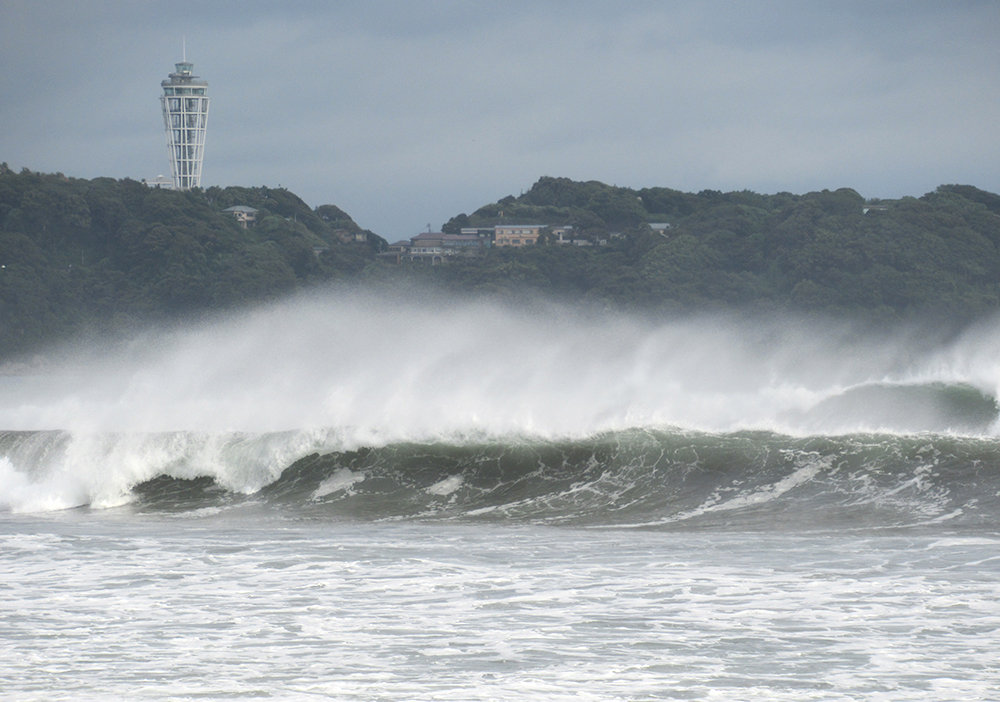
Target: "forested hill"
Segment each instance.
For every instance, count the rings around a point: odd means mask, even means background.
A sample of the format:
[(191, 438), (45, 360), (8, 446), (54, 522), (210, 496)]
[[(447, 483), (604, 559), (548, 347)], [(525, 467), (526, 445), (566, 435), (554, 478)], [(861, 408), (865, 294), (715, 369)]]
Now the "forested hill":
[[(16, 173), (0, 165), (0, 360), (76, 334), (115, 330), (131, 322), (178, 318), (202, 311), (238, 307), (330, 281), (414, 280), (431, 283), (456, 298), (484, 294), (512, 298), (535, 293), (626, 310), (672, 314), (704, 311), (771, 312), (841, 317), (882, 324), (914, 319), (955, 326), (1000, 311), (1000, 196), (965, 185), (946, 185), (921, 197), (871, 203), (850, 188), (804, 194), (703, 191), (695, 194), (662, 188), (632, 189), (545, 176), (519, 197), (510, 196), (445, 223), (445, 232), (506, 223), (572, 225), (576, 244), (559, 244), (544, 234), (537, 246), (493, 248), (484, 256), (450, 256), (444, 265), (401, 264), (375, 256), (387, 243), (331, 204), (313, 209), (286, 189), (228, 187), (182, 192), (154, 189), (132, 180), (68, 178), (60, 174)], [(245, 230), (223, 210), (237, 204), (258, 209), (256, 226)]]
[[(329, 204), (312, 209), (287, 189), (229, 187), (181, 192), (152, 188), (133, 180), (67, 178), (61, 174), (15, 173), (3, 163), (0, 167), (0, 358), (34, 350), (47, 342), (79, 333), (107, 331), (131, 322), (174, 318), (205, 310), (233, 307), (276, 297), (313, 283), (355, 276), (373, 261), (385, 242), (370, 232), (364, 232), (341, 209)], [(256, 226), (246, 230), (222, 209), (239, 204), (258, 209)]]
[[(710, 310), (770, 310), (839, 316), (882, 323), (917, 318), (935, 323), (960, 324), (1000, 310), (1000, 196), (966, 185), (945, 185), (921, 197), (869, 202), (851, 188), (805, 194), (704, 191), (694, 194), (663, 188), (632, 189), (545, 176), (519, 197), (510, 196), (467, 215), (459, 215), (444, 225), (446, 231), (498, 223), (571, 224), (579, 239), (593, 241), (594, 246), (543, 245), (525, 251), (497, 250), (490, 258), (434, 271), (457, 288), (531, 287), (621, 307), (669, 311)], [(669, 229), (654, 233), (648, 223), (669, 223)]]

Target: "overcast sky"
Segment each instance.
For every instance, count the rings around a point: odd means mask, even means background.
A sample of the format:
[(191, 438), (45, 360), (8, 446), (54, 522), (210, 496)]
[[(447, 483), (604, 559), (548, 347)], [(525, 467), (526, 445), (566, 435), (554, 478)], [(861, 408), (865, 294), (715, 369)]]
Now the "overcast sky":
[(995, 0), (835, 0), (523, 1), (383, 0), (295, 1), (0, 0), (0, 159), (13, 167), (85, 177), (136, 178), (170, 173), (159, 100), (160, 83), (181, 59), (183, 37), (196, 74), (208, 81), (211, 106), (202, 184), (286, 186), (313, 206), (336, 203), (362, 225), (393, 241), (525, 189), (545, 174), (638, 187), (802, 192), (851, 186), (867, 197), (919, 196), (943, 183), (965, 183), (1000, 192), (1000, 3)]

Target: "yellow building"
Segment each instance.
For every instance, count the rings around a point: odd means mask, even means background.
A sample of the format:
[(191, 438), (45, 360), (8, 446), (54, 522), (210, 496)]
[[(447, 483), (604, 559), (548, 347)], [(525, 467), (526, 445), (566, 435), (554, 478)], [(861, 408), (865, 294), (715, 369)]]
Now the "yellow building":
[(499, 225), (494, 228), (495, 235), (494, 240), (494, 246), (515, 246), (536, 245), (541, 230), (548, 225)]

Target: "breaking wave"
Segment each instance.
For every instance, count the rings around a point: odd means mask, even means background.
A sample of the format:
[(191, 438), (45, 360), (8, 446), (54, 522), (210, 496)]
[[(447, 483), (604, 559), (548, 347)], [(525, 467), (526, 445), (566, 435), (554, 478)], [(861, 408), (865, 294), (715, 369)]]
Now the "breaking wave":
[(202, 510), (265, 509), (301, 518), (494, 520), (628, 527), (912, 526), (937, 520), (958, 526), (996, 522), (1000, 447), (997, 441), (1000, 325), (986, 325), (944, 342), (913, 332), (874, 337), (831, 325), (717, 318), (663, 322), (541, 305), (519, 310), (479, 302), (403, 301), (354, 292), (286, 303), (187, 329), (150, 331), (115, 349), (69, 348), (42, 365), (0, 377), (0, 511), (35, 512), (84, 507), (185, 514)]
[(350, 450), (314, 451), (333, 437), (295, 434), (214, 436), (183, 433), (81, 439), (62, 432), (8, 432), (0, 435), (2, 500), (9, 511), (37, 511), (86, 505), (165, 513), (253, 507), (296, 518), (384, 520), (395, 519), (502, 521), (579, 525), (703, 528), (790, 528), (900, 527), (948, 521), (952, 527), (994, 525), (1000, 514), (1000, 446), (992, 438), (937, 435), (867, 435), (793, 437), (767, 432), (736, 432), (722, 435), (672, 430), (638, 429), (564, 441), (512, 437), (504, 441), (469, 441), (461, 443), (399, 443)]

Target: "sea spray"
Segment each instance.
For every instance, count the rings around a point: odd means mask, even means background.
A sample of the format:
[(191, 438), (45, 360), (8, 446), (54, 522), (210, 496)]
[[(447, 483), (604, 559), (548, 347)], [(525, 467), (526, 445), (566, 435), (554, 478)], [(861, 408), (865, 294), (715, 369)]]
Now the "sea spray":
[(101, 508), (120, 506), (132, 500), (134, 487), (159, 477), (187, 480), (206, 477), (215, 485), (228, 492), (250, 494), (278, 479), (284, 469), (303, 456), (319, 451), (342, 449), (344, 445), (335, 432), (304, 431), (261, 434), (185, 432), (135, 433), (50, 432), (0, 432), (0, 508), (16, 512), (65, 509), (84, 505)]
[[(540, 303), (524, 307), (430, 297), (402, 300), (383, 294), (334, 290), (187, 327), (146, 331), (108, 354), (85, 348), (65, 350), (43, 375), (0, 377), (0, 450), (5, 510), (30, 510), (77, 506), (116, 506), (134, 499), (136, 488), (155, 479), (188, 480), (203, 478), (228, 494), (253, 494), (281, 482), (287, 470), (310, 456), (345, 455), (362, 448), (389, 451), (417, 472), (426, 446), (547, 446), (552, 442), (587, 443), (600, 436), (625, 437), (636, 431), (723, 438), (750, 430), (774, 437), (892, 435), (927, 433), (937, 436), (993, 437), (997, 418), (996, 388), (1000, 382), (1000, 324), (985, 324), (947, 343), (934, 344), (910, 330), (866, 336), (847, 326), (773, 318), (744, 320), (721, 316), (659, 321)], [(475, 484), (463, 463), (423, 486), (419, 504), (442, 497), (457, 505)], [(380, 490), (371, 468), (340, 466), (309, 484), (315, 499), (342, 493), (336, 470), (350, 469), (350, 491)], [(554, 464), (524, 459), (550, 477)], [(491, 462), (497, 448), (468, 460)], [(466, 511), (498, 508), (463, 503)], [(587, 465), (570, 462), (570, 471), (588, 471)], [(400, 448), (413, 445), (416, 459)], [(642, 470), (657, 463), (643, 458)]]
[[(821, 422), (796, 420), (827, 399), (863, 385), (962, 384), (993, 398), (1000, 383), (1000, 325), (985, 326), (944, 346), (929, 345), (907, 334), (860, 335), (849, 327), (775, 319), (741, 320), (722, 316), (666, 321), (580, 310), (548, 304), (519, 309), (485, 302), (438, 299), (398, 300), (385, 295), (340, 292), (289, 301), (209, 323), (137, 336), (129, 346), (99, 358), (83, 349), (37, 379), (38, 393), (30, 393), (31, 378), (0, 379), (0, 422), (0, 429), (118, 432), (201, 431), (212, 432), (281, 432), (314, 428), (348, 430), (377, 443), (478, 433), (494, 435), (582, 436), (643, 426), (672, 426), (705, 431), (764, 429), (795, 434), (896, 429), (877, 415), (860, 424), (855, 413), (828, 412)], [(918, 429), (949, 431), (947, 416)]]

